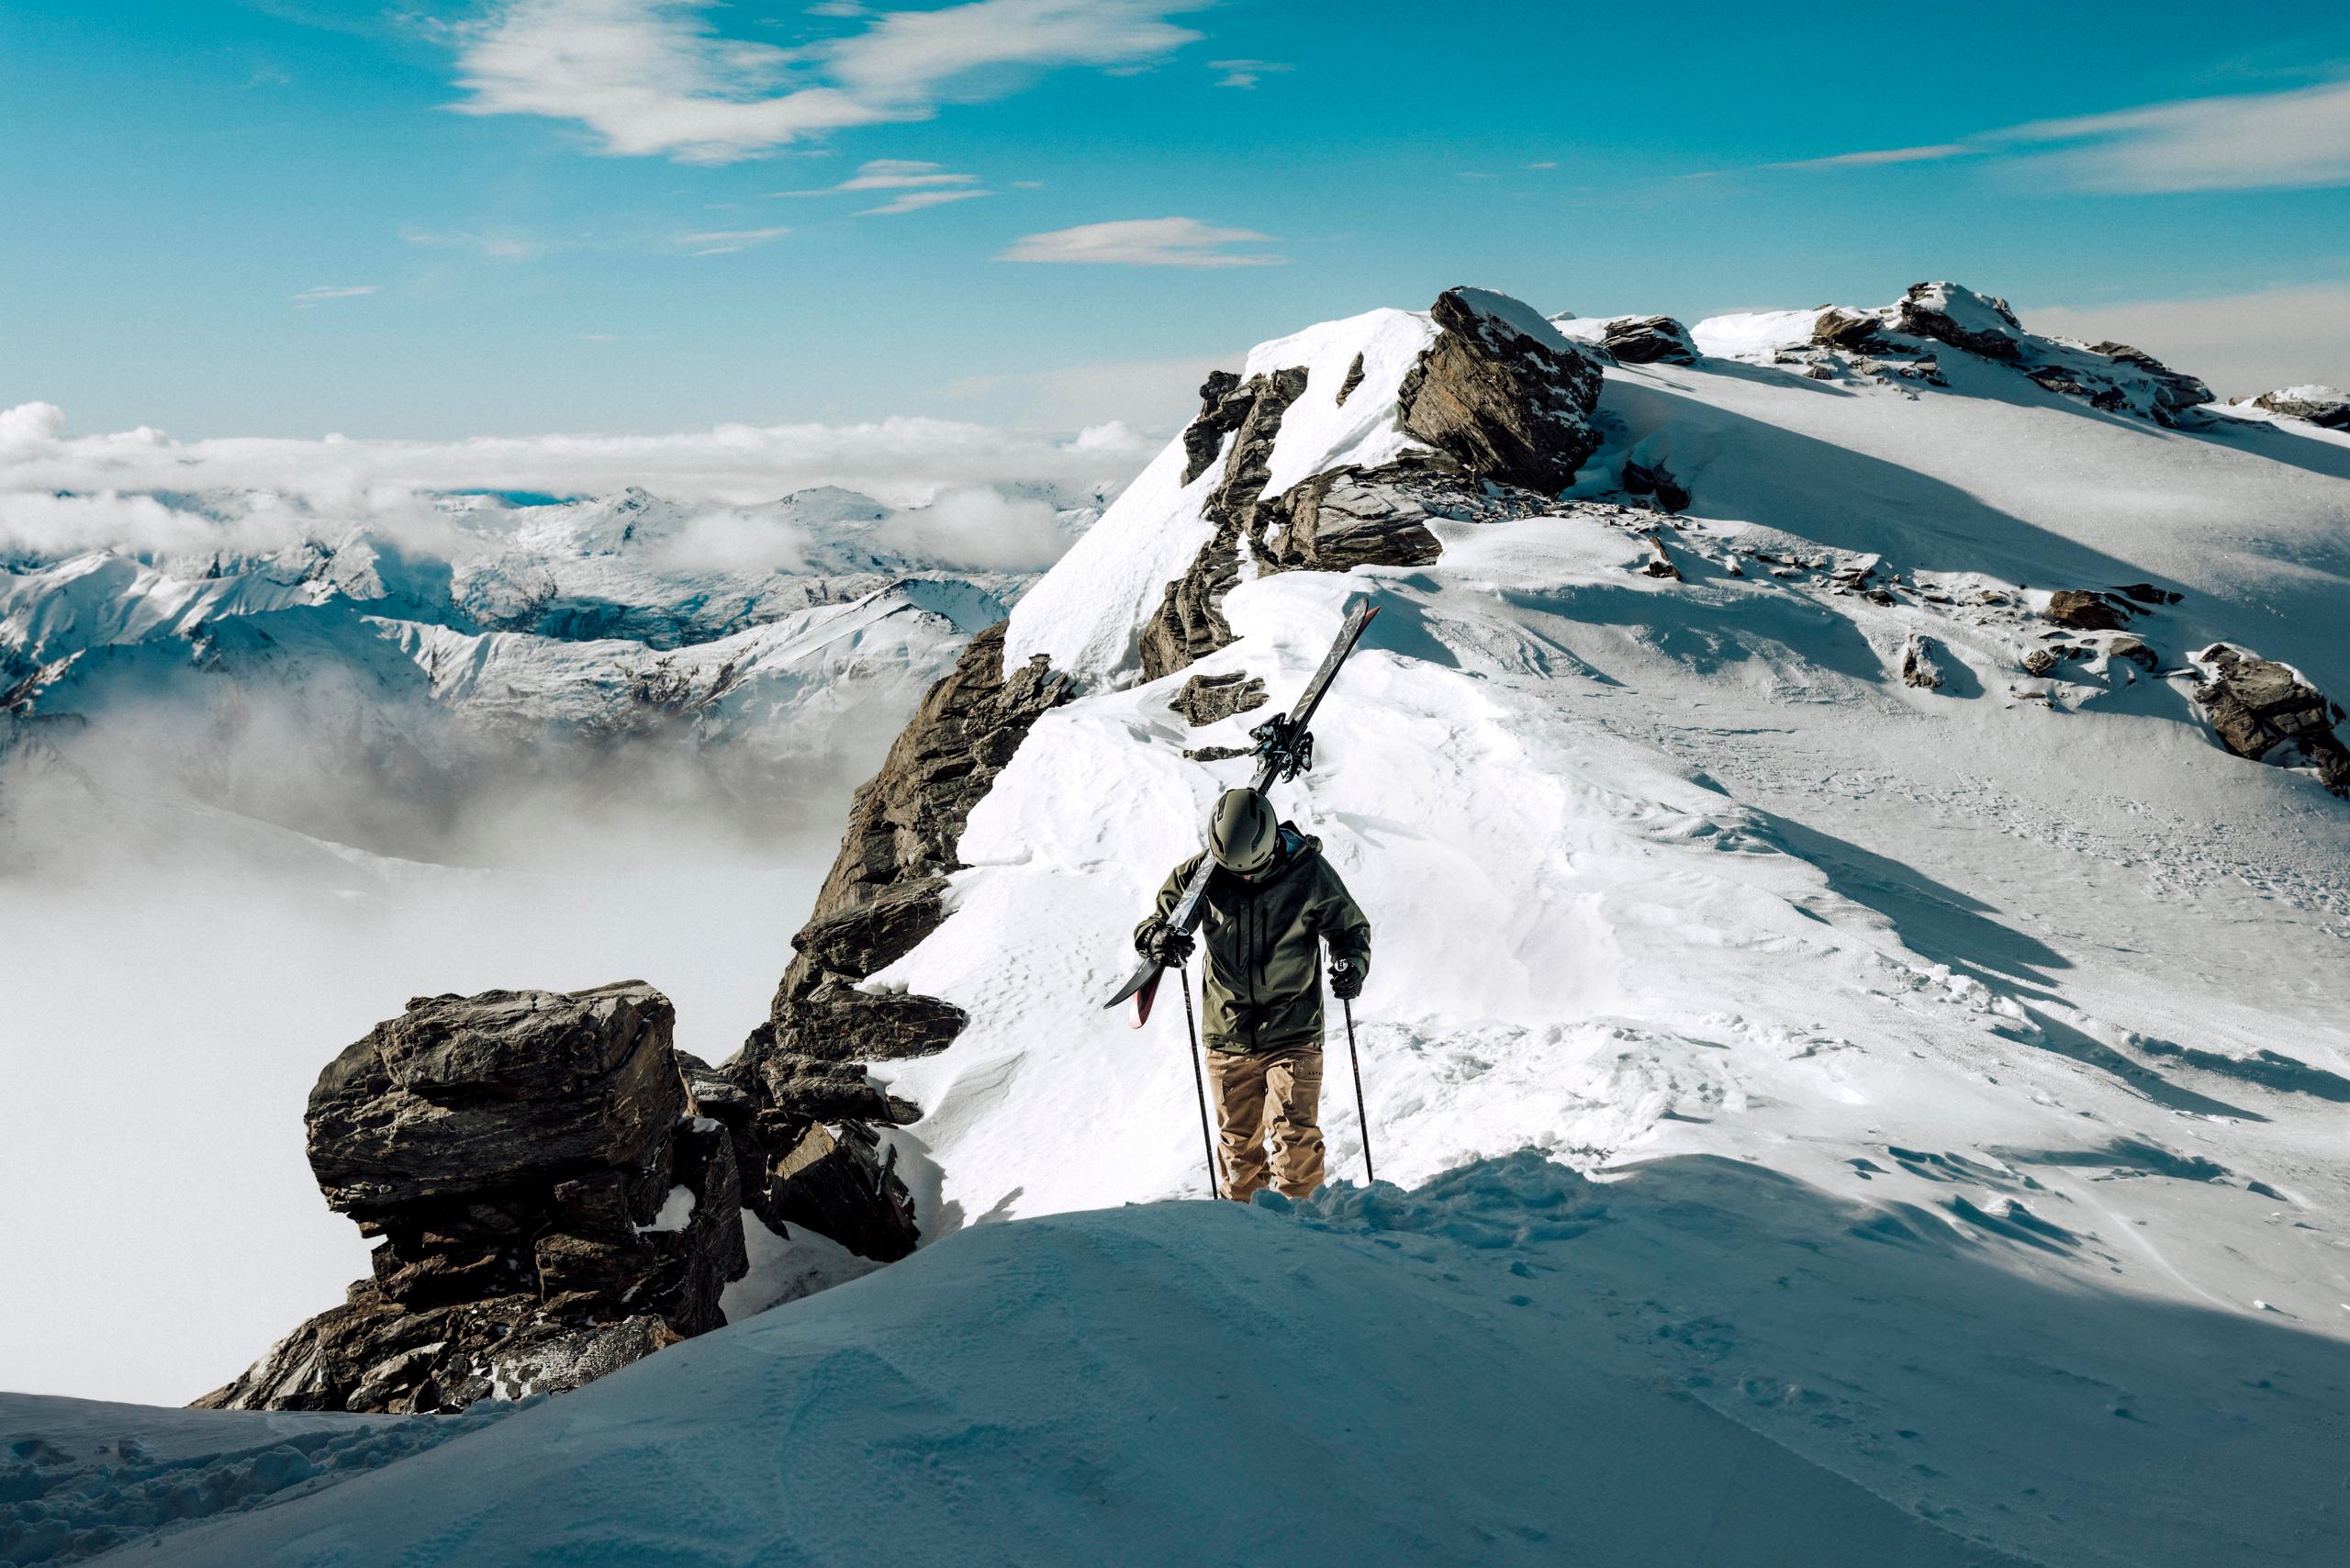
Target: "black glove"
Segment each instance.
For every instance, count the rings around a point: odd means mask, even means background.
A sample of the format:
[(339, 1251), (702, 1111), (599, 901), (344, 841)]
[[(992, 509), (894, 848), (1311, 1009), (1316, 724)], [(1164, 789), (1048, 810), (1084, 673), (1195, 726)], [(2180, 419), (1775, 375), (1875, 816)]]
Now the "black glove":
[(1341, 958), (1333, 961), (1329, 969), (1329, 980), (1332, 993), (1342, 1001), (1350, 1001), (1360, 995), (1363, 983), (1363, 970), (1351, 958)]
[(1187, 963), (1194, 949), (1194, 938), (1162, 922), (1153, 926), (1146, 935), (1143, 949), (1147, 956), (1163, 967), (1181, 967)]

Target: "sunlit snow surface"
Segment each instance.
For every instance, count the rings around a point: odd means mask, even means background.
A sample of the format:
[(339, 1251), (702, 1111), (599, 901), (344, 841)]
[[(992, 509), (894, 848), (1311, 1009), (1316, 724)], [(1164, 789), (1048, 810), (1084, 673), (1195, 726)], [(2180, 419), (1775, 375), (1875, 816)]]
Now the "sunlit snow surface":
[[(1240, 765), (1186, 762), (1184, 747), (1237, 742), (1257, 713), (1193, 732), (1166, 704), (1186, 674), (1135, 685), (1134, 629), (1206, 534), (1178, 451), (1164, 456), (1014, 610), (1010, 647), (1078, 674), (1088, 693), (1042, 720), (968, 823), (946, 925), (876, 981), (947, 998), (972, 1018), (946, 1053), (878, 1072), (927, 1114), (897, 1137), (936, 1245), (907, 1264), (753, 1319), (373, 1477), (162, 1542), (175, 1562), (865, 1561), (1253, 1562), (1302, 1537), (1332, 1560), (1374, 1562), (2321, 1562), (2334, 1554), (2350, 1346), (2341, 1122), (2350, 1093), (2342, 962), (2350, 935), (2350, 811), (2304, 775), (2227, 756), (2191, 708), (2187, 655), (2225, 638), (2350, 695), (2350, 439), (2229, 414), (2178, 432), (2098, 412), (1952, 351), (1946, 388), (1803, 375), (1768, 363), (1810, 313), (1699, 323), (1700, 366), (1611, 369), (1580, 498), (1604, 498), (1627, 457), (1666, 467), (1696, 498), (1678, 521), (1580, 501), (1515, 523), (1443, 523), (1434, 565), (1244, 581), (1224, 605), (1239, 640), (1197, 667), (1259, 675), (1285, 705), (1359, 594), (1382, 611), (1317, 722), (1317, 767), (1275, 799), (1323, 843), (1375, 924), (1373, 979), (1356, 1010), (1380, 1175), (1416, 1193), (1334, 1191), (1297, 1214), (1159, 1204), (1204, 1186), (1181, 1009), (1167, 996), (1144, 1031), (1100, 1006), (1131, 961), (1125, 934)], [(1424, 319), (1382, 311), (1259, 350), (1249, 368), (1314, 367), (1272, 454), (1277, 480), (1398, 451), (1396, 432), (1335, 402), (1337, 377), (1362, 353), (1366, 405), (1425, 340)], [(2146, 582), (2185, 595), (2137, 622), (2156, 669), (2107, 652), (2028, 678), (2049, 591)], [(1345, 1073), (1329, 1074), (1332, 1169), (1359, 1173), (1363, 1142)], [(1908, 639), (1929, 638), (1946, 677), (1939, 692), (1901, 683)], [(1870, 557), (1904, 589), (1885, 605), (1837, 580)], [(1685, 581), (1642, 574), (1657, 527)]]

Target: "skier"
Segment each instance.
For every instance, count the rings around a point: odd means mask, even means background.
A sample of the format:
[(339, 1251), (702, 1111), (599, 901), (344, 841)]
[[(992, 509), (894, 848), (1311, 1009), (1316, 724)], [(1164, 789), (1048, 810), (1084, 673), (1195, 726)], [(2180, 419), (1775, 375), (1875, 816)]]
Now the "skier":
[(1217, 864), (1201, 904), (1208, 950), (1203, 990), (1208, 1069), (1220, 1131), (1222, 1197), (1244, 1203), (1268, 1184), (1292, 1199), (1309, 1195), (1324, 1180), (1325, 1146), (1317, 1117), (1323, 1070), (1324, 1011), (1318, 966), (1321, 946), (1328, 947), (1330, 990), (1343, 1000), (1359, 996), (1370, 965), (1370, 924), (1320, 850), (1319, 841), (1277, 817), (1265, 796), (1254, 789), (1234, 789), (1221, 796), (1211, 816), (1208, 850), (1176, 866), (1157, 897), (1155, 913), (1136, 930), (1136, 947), (1157, 963), (1180, 968), (1192, 954), (1193, 938), (1168, 923), (1191, 877), (1209, 855)]

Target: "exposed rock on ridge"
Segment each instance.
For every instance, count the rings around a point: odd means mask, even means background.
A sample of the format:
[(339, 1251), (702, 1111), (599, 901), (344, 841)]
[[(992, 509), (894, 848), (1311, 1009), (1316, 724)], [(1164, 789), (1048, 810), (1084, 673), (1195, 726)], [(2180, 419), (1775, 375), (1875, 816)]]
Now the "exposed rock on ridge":
[(1594, 361), (1563, 341), (1546, 344), (1492, 310), (1480, 308), (1469, 291), (1452, 289), (1438, 297), (1430, 312), (1441, 332), (1404, 378), (1397, 399), (1403, 429), (1450, 456), (1472, 474), (1551, 495), (1567, 487), (1599, 441), (1585, 418), (1597, 402), (1603, 373)]
[[(742, 1150), (746, 1202), (772, 1227), (802, 1223), (872, 1258), (903, 1257), (917, 1240), (911, 1194), (890, 1169), (892, 1157), (870, 1134), (871, 1125), (911, 1119), (914, 1108), (892, 1103), (865, 1077), (860, 1062), (927, 1056), (949, 1045), (966, 1022), (961, 1010), (934, 997), (864, 991), (859, 982), (909, 952), (942, 923), (947, 874), (960, 867), (956, 850), (968, 817), (1041, 714), (1072, 696), (1071, 683), (1038, 658), (1007, 675), (1002, 666), (1004, 626), (979, 633), (951, 673), (932, 689), (889, 753), (879, 772), (856, 791), (838, 856), (801, 932), (767, 1020), (721, 1074), (742, 1092), (729, 1114)], [(856, 1180), (807, 1179), (818, 1166), (856, 1169)]]
[(1244, 386), (1229, 373), (1213, 372), (1202, 391), (1203, 410), (1183, 434), (1187, 454), (1186, 484), (1206, 471), (1226, 433), (1233, 436), (1221, 481), (1203, 504), (1203, 514), (1214, 528), (1211, 537), (1184, 574), (1168, 584), (1160, 605), (1141, 633), (1140, 655), (1147, 679), (1183, 666), (1233, 640), (1218, 605), (1224, 593), (1238, 580), (1239, 543), (1253, 523), (1255, 510), (1270, 475), (1270, 461), (1284, 412), (1307, 386), (1306, 369), (1292, 367), (1251, 377)]
[[(1243, 551), (1259, 570), (1344, 570), (1361, 564), (1418, 565), (1437, 558), (1441, 547), (1427, 519), (1491, 516), (1500, 497), (1514, 516), (1565, 487), (1600, 442), (1586, 418), (1597, 401), (1602, 374), (1598, 362), (1524, 308), (1480, 290), (1454, 289), (1438, 297), (1430, 313), (1438, 333), (1407, 372), (1399, 387), (1395, 414), (1399, 428), (1429, 446), (1372, 469), (1348, 465), (1315, 475), (1275, 496), (1266, 497), (1270, 457), (1286, 412), (1307, 387), (1307, 370), (1294, 366), (1240, 380), (1219, 371), (1202, 386), (1202, 410), (1184, 433), (1187, 484), (1207, 471), (1218, 451), (1225, 453), (1224, 476), (1202, 508), (1212, 535), (1181, 576), (1170, 581), (1139, 637), (1142, 671), (1151, 680), (1181, 668), (1233, 640), (1219, 601), (1240, 578)], [(1362, 359), (1357, 355), (1337, 392), (1341, 400), (1362, 384)], [(1633, 322), (1645, 343), (1673, 323), (1656, 317)]]
[(379, 1240), (370, 1278), (352, 1285), (347, 1302), (304, 1323), (235, 1382), (197, 1402), (216, 1407), (410, 1412), (459, 1410), (482, 1398), (572, 1388), (658, 1349), (723, 1325), (720, 1292), (747, 1271), (733, 1143), (718, 1123), (697, 1115), (671, 1047), (673, 1009), (657, 990), (633, 980), (571, 994), (528, 991), (420, 998), (342, 1052), (320, 1075), (305, 1118), (311, 1164), (330, 1204)]
[(2350, 398), (2331, 386), (2310, 385), (2268, 391), (2247, 399), (2231, 400), (2250, 405), (2280, 416), (2304, 420), (2327, 430), (2350, 431)]

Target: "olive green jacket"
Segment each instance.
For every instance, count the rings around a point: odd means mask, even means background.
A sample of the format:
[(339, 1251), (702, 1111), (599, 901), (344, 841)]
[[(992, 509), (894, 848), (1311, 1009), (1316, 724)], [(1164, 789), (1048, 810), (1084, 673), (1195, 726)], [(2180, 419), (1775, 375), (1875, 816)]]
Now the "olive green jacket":
[[(1320, 850), (1320, 843), (1284, 821), (1274, 864), (1253, 883), (1219, 869), (1213, 874), (1203, 897), (1199, 935), (1206, 955), (1204, 993), (1206, 1045), (1217, 1051), (1259, 1054), (1322, 1046), (1325, 1032), (1320, 947), (1326, 942), (1332, 958), (1349, 958), (1367, 976), (1370, 958), (1370, 924)], [(1136, 929), (1136, 946), (1143, 947), (1152, 928), (1170, 915), (1204, 852), (1177, 865), (1157, 897), (1155, 913)]]

